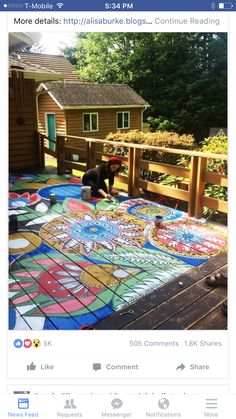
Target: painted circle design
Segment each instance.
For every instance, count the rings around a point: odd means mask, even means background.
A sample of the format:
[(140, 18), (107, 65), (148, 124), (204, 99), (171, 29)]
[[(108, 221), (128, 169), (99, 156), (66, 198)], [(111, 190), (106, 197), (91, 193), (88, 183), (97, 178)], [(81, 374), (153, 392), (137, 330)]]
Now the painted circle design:
[(47, 186), (39, 190), (38, 193), (41, 197), (47, 200), (50, 200), (50, 194), (55, 194), (58, 201), (64, 201), (65, 198), (81, 198), (81, 185), (77, 184), (60, 184), (56, 185), (53, 185)]
[(122, 202), (117, 210), (119, 212), (125, 212), (148, 222), (155, 222), (155, 217), (159, 215), (163, 217), (165, 222), (175, 220), (182, 217), (183, 213), (180, 211), (174, 209), (168, 208), (154, 202), (148, 201), (141, 198), (129, 200)]
[(25, 232), (23, 233), (16, 233), (10, 234), (9, 239), (9, 253), (13, 255), (15, 255), (30, 252), (34, 250), (40, 246), (42, 242), (41, 238), (36, 235), (37, 234)]
[(137, 204), (133, 206), (132, 206), (128, 209), (128, 213), (146, 220), (147, 219), (151, 221), (154, 221), (156, 216), (159, 215), (165, 217), (170, 215), (171, 211), (170, 209), (161, 207), (156, 205), (151, 205), (147, 203), (148, 204)]
[(152, 226), (149, 231), (149, 240), (152, 245), (160, 249), (172, 254), (192, 258), (207, 258), (212, 257), (227, 249), (227, 236), (220, 230), (210, 225), (187, 219), (180, 219), (182, 220), (163, 225), (162, 228), (158, 229)]
[(83, 255), (87, 255), (94, 251), (96, 251), (100, 248), (106, 248), (114, 252), (118, 246), (137, 247), (143, 247), (147, 239), (145, 231), (146, 227), (146, 223), (127, 214), (117, 214), (112, 211), (93, 211), (87, 212), (79, 211), (74, 213), (65, 214), (52, 220), (43, 227), (40, 231), (40, 236), (48, 243), (55, 248), (63, 252), (78, 252)]

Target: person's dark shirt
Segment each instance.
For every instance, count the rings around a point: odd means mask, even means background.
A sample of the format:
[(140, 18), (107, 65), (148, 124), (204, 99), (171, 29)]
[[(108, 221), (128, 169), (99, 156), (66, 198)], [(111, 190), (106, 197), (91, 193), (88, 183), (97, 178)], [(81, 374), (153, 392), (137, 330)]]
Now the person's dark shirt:
[(114, 183), (114, 178), (115, 174), (109, 171), (107, 165), (105, 164), (103, 164), (93, 169), (89, 169), (84, 175), (83, 180), (89, 180), (95, 183), (98, 187), (98, 188), (103, 186), (105, 180), (107, 179), (109, 180), (109, 184), (111, 187)]

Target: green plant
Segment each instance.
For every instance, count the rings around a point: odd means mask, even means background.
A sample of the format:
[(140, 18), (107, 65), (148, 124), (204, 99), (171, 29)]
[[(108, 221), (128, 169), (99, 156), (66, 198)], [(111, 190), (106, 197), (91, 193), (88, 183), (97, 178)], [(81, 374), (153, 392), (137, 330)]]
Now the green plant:
[(160, 116), (156, 118), (154, 117), (148, 117), (147, 120), (149, 127), (150, 132), (163, 131), (173, 132), (176, 131), (177, 127), (177, 126), (174, 122), (167, 119), (161, 116)]

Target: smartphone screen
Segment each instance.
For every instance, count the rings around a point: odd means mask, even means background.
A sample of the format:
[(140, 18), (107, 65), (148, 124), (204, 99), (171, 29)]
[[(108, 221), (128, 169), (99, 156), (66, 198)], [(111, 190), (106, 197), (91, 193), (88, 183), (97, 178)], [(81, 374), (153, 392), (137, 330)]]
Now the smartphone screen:
[(236, 61), (235, 50), (235, 2), (138, 0), (112, 2), (89, 0), (85, 2), (65, 0), (61, 2), (4, 2), (0, 4), (1, 38), (1, 175), (1, 313), (1, 418), (136, 418), (231, 418), (235, 391), (234, 308), (235, 283), (233, 274), (234, 242), (234, 184), (235, 88)]

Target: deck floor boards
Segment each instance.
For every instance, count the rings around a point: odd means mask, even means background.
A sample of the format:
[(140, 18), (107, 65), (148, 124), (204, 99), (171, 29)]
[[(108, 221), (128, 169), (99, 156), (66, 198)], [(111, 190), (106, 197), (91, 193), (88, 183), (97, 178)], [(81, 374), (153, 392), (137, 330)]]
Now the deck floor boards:
[[(220, 306), (227, 299), (226, 288), (213, 289), (205, 283), (206, 276), (226, 268), (227, 262), (226, 246), (227, 238), (222, 229), (187, 217), (185, 213), (139, 198), (120, 197), (111, 204), (103, 200), (93, 199), (89, 202), (81, 201), (79, 180), (73, 177), (44, 174), (40, 175), (27, 174), (10, 177), (9, 212), (11, 216), (17, 216), (17, 231), (11, 232), (9, 242), (10, 274), (9, 295), (10, 329), (24, 330), (57, 329), (69, 330), (91, 328), (98, 330), (105, 329), (225, 329), (228, 322)], [(162, 215), (164, 223), (161, 229), (154, 229), (155, 215)], [(51, 207), (49, 199), (52, 192), (57, 195), (57, 204)]]

